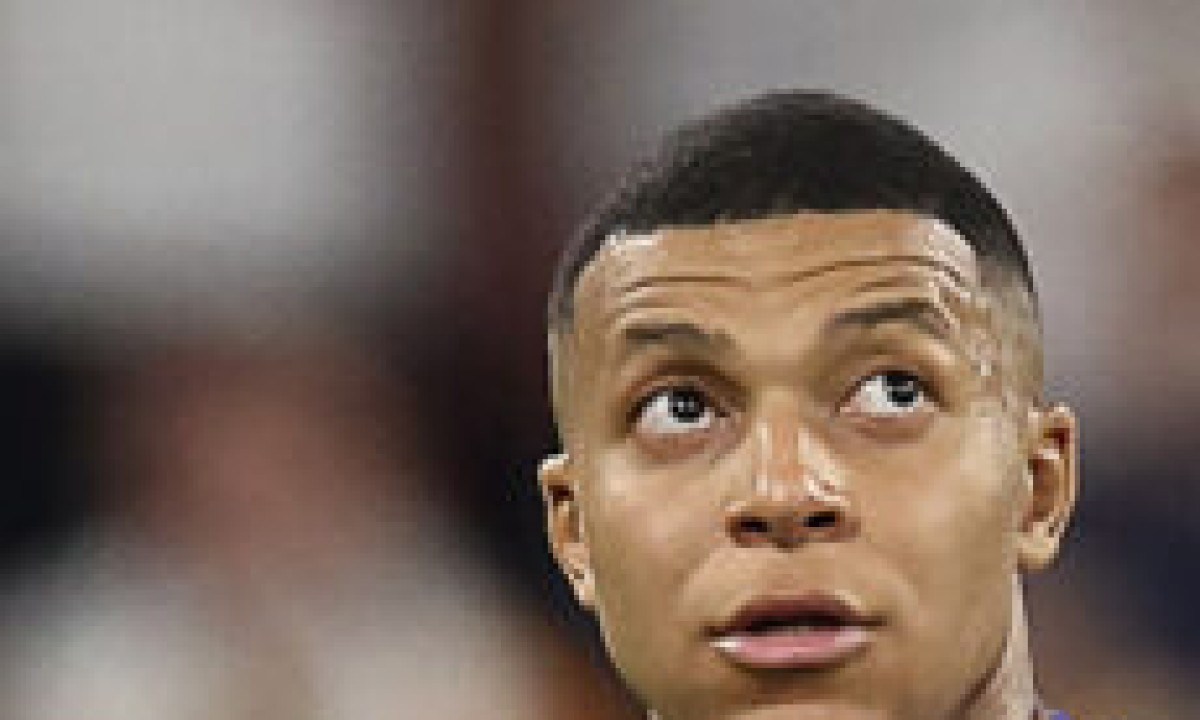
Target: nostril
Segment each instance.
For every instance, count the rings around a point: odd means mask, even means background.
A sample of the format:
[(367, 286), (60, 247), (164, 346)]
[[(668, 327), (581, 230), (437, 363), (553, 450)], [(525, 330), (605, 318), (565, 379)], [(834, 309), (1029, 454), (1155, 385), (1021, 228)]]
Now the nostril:
[(771, 533), (771, 527), (769, 522), (763, 518), (751, 517), (738, 518), (733, 524), (734, 534), (751, 536), (760, 535), (765, 535)]
[(806, 528), (811, 529), (823, 529), (832, 527), (838, 524), (838, 512), (831, 510), (816, 512), (809, 515), (805, 518), (803, 523)]

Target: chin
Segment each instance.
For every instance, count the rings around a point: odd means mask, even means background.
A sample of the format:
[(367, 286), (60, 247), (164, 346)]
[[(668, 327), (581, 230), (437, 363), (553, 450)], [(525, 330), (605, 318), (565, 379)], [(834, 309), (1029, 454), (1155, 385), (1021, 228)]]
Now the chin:
[(650, 715), (651, 720), (910, 720), (908, 714), (898, 711), (891, 703), (881, 704), (877, 698), (864, 698), (852, 688), (824, 688), (818, 693), (807, 691), (800, 695), (795, 688), (778, 687), (768, 690), (760, 683), (753, 683), (754, 687), (723, 687), (721, 692), (705, 692), (698, 688), (685, 696), (675, 694), (672, 702), (648, 703), (652, 707), (661, 707), (661, 711)]
[[(743, 708), (730, 713), (713, 716), (713, 720), (898, 720), (884, 710), (859, 705), (834, 701), (805, 701), (807, 702), (773, 704)], [(660, 720), (677, 720), (662, 715)]]

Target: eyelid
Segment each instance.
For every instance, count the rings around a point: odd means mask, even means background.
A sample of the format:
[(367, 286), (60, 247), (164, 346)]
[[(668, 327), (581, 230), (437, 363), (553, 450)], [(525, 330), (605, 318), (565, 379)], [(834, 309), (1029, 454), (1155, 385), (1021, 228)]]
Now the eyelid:
[(961, 371), (967, 369), (966, 358), (953, 347), (927, 337), (916, 338), (899, 337), (880, 328), (879, 333), (844, 345), (827, 360), (832, 376), (838, 380), (838, 387), (843, 388), (850, 382), (850, 390), (872, 375), (891, 370), (911, 373), (922, 380), (932, 399), (939, 402), (947, 400), (947, 391), (954, 391), (953, 383)]
[(877, 377), (891, 373), (901, 373), (912, 376), (917, 382), (920, 389), (930, 403), (938, 407), (942, 405), (941, 396), (934, 382), (929, 379), (928, 374), (917, 368), (893, 363), (889, 365), (881, 365), (876, 369), (857, 375), (857, 379), (852, 383), (837, 404), (835, 410), (840, 411), (858, 394), (867, 382)]
[(628, 404), (628, 409), (625, 414), (625, 424), (632, 427), (652, 401), (664, 392), (677, 389), (685, 389), (697, 391), (702, 395), (719, 417), (729, 416), (730, 412), (727, 400), (713, 381), (693, 374), (674, 374), (658, 377), (647, 383), (637, 386), (630, 394), (633, 399)]

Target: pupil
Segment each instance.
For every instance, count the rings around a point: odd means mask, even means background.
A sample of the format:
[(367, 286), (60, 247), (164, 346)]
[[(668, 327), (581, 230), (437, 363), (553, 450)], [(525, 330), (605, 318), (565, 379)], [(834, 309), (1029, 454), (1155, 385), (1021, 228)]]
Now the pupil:
[(912, 375), (904, 373), (889, 373), (884, 376), (888, 394), (892, 401), (901, 405), (911, 405), (917, 401), (920, 390), (917, 379)]
[(671, 415), (679, 420), (693, 422), (700, 419), (704, 415), (705, 406), (704, 401), (700, 393), (689, 390), (675, 390), (669, 396), (669, 407)]

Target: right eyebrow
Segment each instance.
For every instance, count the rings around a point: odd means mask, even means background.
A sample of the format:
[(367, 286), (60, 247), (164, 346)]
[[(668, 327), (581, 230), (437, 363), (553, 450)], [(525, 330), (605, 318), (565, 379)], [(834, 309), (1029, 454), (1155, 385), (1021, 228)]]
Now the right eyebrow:
[(711, 352), (725, 350), (733, 345), (733, 341), (726, 333), (719, 331), (711, 331), (689, 322), (640, 322), (623, 327), (619, 333), (623, 344), (633, 349), (641, 349), (658, 345), (673, 346), (694, 352), (699, 351)]

